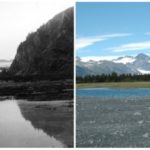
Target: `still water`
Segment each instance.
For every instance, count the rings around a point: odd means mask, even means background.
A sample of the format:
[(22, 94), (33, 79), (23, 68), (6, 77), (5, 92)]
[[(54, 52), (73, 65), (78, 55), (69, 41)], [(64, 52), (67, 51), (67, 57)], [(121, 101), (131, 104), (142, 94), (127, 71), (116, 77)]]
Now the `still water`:
[(25, 119), (22, 114), (19, 106), (17, 101), (15, 100), (2, 100), (4, 101), (0, 101), (0, 147), (65, 147), (65, 145), (63, 143), (52, 136), (47, 135), (42, 129), (36, 129), (31, 123), (31, 122)]
[(113, 97), (120, 97), (135, 96), (150, 96), (150, 88), (134, 88), (130, 89), (130, 88), (125, 89), (113, 88), (79, 88), (81, 89), (77, 89), (77, 96), (96, 96), (100, 97), (98, 96)]

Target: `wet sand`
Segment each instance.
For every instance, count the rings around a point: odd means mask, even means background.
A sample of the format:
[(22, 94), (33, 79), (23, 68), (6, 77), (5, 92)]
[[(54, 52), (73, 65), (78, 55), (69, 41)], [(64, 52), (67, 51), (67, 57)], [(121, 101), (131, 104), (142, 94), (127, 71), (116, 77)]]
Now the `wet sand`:
[(150, 147), (150, 97), (127, 97), (121, 98), (103, 97), (94, 97), (77, 97), (77, 147)]

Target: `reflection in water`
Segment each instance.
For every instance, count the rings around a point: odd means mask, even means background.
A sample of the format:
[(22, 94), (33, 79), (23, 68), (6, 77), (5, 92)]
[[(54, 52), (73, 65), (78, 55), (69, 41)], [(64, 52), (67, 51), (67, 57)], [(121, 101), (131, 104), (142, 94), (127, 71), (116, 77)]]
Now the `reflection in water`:
[(59, 141), (54, 138), (49, 136), (41, 130), (38, 130), (34, 128), (30, 122), (24, 119), (21, 113), (17, 103), (15, 100), (8, 100), (4, 101), (0, 101), (0, 147), (65, 147), (65, 145)]

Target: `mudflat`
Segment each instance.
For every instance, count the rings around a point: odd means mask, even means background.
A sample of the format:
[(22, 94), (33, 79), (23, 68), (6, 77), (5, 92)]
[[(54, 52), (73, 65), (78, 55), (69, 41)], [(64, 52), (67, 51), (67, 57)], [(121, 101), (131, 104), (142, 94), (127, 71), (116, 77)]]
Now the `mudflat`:
[(101, 97), (88, 96), (77, 97), (77, 147), (150, 147), (150, 97), (140, 97), (136, 96), (130, 97)]

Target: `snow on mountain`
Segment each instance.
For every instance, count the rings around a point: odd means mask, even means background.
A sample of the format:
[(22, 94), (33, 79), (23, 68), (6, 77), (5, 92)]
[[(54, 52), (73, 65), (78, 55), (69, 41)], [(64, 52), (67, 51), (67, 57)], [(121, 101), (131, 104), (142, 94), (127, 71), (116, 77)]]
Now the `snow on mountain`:
[[(82, 60), (82, 58), (77, 60), (77, 68), (79, 65), (80, 69), (79, 68), (77, 72), (77, 75), (80, 76), (80, 72), (84, 67), (84, 74), (82, 71), (82, 75), (85, 75), (93, 74), (97, 75), (104, 74), (110, 74), (113, 72), (115, 72), (119, 74), (150, 74), (150, 56), (149, 56), (145, 54), (138, 54), (138, 55), (134, 57), (132, 56), (118, 57), (120, 58), (109, 60), (92, 60), (86, 61), (86, 62)], [(86, 70), (87, 68), (87, 72)]]
[(124, 63), (122, 64), (133, 63), (136, 59), (134, 57), (130, 57), (126, 56), (128, 57), (123, 57), (113, 60), (113, 62), (118, 63)]
[(101, 61), (96, 62), (99, 64), (100, 64), (104, 63)]

